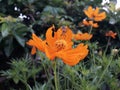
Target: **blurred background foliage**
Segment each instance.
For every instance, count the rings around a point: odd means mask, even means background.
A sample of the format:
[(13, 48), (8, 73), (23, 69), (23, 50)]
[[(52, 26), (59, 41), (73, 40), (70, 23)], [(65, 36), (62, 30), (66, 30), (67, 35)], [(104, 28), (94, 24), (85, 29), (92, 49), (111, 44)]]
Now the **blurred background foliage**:
[(5, 55), (3, 56), (11, 58), (14, 57), (20, 57), (24, 55), (28, 50), (28, 48), (26, 48), (26, 46), (25, 42), (31, 37), (31, 33), (33, 32), (37, 34), (39, 36), (43, 35), (46, 32), (47, 28), (54, 24), (57, 28), (63, 25), (67, 25), (75, 32), (80, 31), (84, 32), (88, 31), (88, 28), (82, 26), (81, 24), (82, 20), (86, 18), (85, 14), (83, 12), (84, 9), (91, 5), (91, 6), (95, 7), (99, 7), (101, 10), (106, 11), (107, 15), (107, 17), (104, 21), (100, 22), (99, 21), (100, 27), (94, 30), (93, 31), (94, 35), (91, 41), (95, 41), (99, 42), (100, 45), (102, 45), (106, 44), (105, 32), (109, 30), (112, 30), (118, 33), (117, 37), (113, 42), (117, 43), (116, 44), (112, 44), (113, 46), (120, 47), (120, 43), (118, 42), (120, 39), (120, 29), (119, 31), (120, 25), (119, 26), (120, 20), (120, 14), (119, 10), (115, 10), (115, 6), (116, 2), (115, 0), (110, 0), (112, 1), (108, 4), (101, 5), (102, 1), (102, 0), (55, 0), (41, 0), (43, 1), (37, 0), (0, 0), (0, 47), (0, 55)]
[[(43, 1), (37, 0), (0, 0), (0, 7), (1, 5), (0, 12), (0, 47), (1, 53), (8, 57), (13, 56), (16, 51), (16, 50), (14, 49), (19, 48), (20, 52), (24, 52), (26, 51), (25, 44), (26, 40), (28, 40), (28, 37), (29, 39), (32, 31), (38, 35), (44, 34), (46, 32), (47, 28), (53, 24), (57, 27), (59, 27), (63, 25), (67, 25), (76, 32), (79, 30), (83, 31), (87, 30), (86, 28), (82, 27), (81, 28), (80, 22), (86, 17), (83, 11), (86, 8), (90, 5), (94, 7), (99, 7), (103, 10), (105, 10), (101, 8), (106, 7), (106, 5), (101, 5), (102, 1), (102, 0), (57, 0), (41, 0)], [(118, 19), (119, 15), (119, 13), (115, 14), (114, 13), (118, 11), (115, 11), (115, 1), (107, 5), (107, 19), (103, 21), (98, 29), (100, 30), (95, 30), (95, 39), (92, 41), (97, 40), (96, 37), (97, 36), (101, 36), (102, 33), (110, 29), (116, 31), (118, 34), (118, 36), (120, 36), (119, 28), (120, 27), (119, 24), (120, 20)], [(117, 38), (120, 39), (120, 37)], [(108, 27), (109, 25), (109, 29)]]

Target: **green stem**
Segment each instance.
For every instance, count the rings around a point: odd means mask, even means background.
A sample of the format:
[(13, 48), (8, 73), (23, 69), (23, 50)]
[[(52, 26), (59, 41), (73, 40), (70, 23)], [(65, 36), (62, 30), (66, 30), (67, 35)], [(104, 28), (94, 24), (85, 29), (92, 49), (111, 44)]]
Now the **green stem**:
[(32, 89), (29, 84), (26, 84), (26, 86), (27, 90), (32, 90)]
[(92, 30), (92, 26), (90, 26), (89, 34), (91, 34)]
[(104, 52), (104, 56), (106, 52), (107, 52), (110, 41), (111, 38), (109, 36), (108, 41)]
[[(45, 73), (48, 81), (49, 77), (49, 76), (44, 63), (42, 63), (43, 68), (45, 72)], [(38, 52), (38, 54), (41, 58), (41, 60), (44, 60), (44, 57), (42, 53), (40, 52)]]
[(57, 75), (57, 71), (56, 62), (55, 60), (54, 71), (54, 75), (55, 87), (56, 89), (54, 90), (59, 90), (58, 87)]
[(21, 79), (21, 82), (25, 85), (26, 89), (27, 90), (32, 90), (32, 89), (28, 83), (27, 82), (28, 78), (27, 80), (26, 73), (23, 74), (23, 79)]
[(29, 85), (26, 80), (22, 82), (25, 84), (26, 90), (32, 90), (30, 86)]
[(42, 63), (43, 67), (44, 71), (45, 69), (45, 73), (48, 81), (49, 77), (49, 76), (45, 67), (44, 63)]
[(97, 84), (97, 87), (101, 81), (103, 78), (103, 77), (105, 74), (112, 61), (112, 57), (111, 59), (103, 72)]

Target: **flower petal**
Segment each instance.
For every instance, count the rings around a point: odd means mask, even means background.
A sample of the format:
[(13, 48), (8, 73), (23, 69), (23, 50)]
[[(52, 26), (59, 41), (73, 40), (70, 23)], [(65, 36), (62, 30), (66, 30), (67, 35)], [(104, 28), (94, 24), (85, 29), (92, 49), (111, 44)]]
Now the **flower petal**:
[(89, 6), (87, 10), (84, 10), (84, 13), (90, 18), (94, 18), (92, 16), (94, 11), (92, 7), (93, 6)]
[(48, 46), (46, 46), (45, 49), (45, 53), (47, 57), (51, 60), (54, 60), (56, 56), (56, 52), (51, 48)]
[(89, 26), (89, 22), (88, 21), (84, 19), (82, 23), (87, 26)]
[(60, 27), (57, 31), (57, 38), (61, 39), (65, 39), (64, 40), (69, 42), (70, 41), (72, 40), (72, 35), (73, 35), (72, 31), (69, 27), (65, 26)]
[[(41, 51), (44, 52), (44, 41), (43, 41), (33, 33), (32, 35), (32, 39), (31, 39), (27, 42), (25, 43), (31, 46), (35, 47)], [(35, 51), (35, 50), (36, 49), (32, 50)]]
[(76, 40), (90, 40), (92, 38), (92, 34), (84, 33), (78, 33), (73, 35), (75, 36), (73, 38)]
[(57, 39), (57, 38), (54, 25), (49, 28), (48, 29), (46, 33), (46, 40), (48, 44), (48, 45), (52, 47), (54, 44), (54, 43)]
[(93, 15), (96, 16), (99, 14), (99, 8), (97, 6), (96, 9), (94, 11)]
[(32, 56), (33, 55), (36, 53), (36, 49), (33, 45), (31, 52)]
[(106, 14), (107, 13), (103, 12), (94, 17), (94, 20), (97, 21), (101, 21), (106, 18)]
[(71, 66), (73, 66), (79, 63), (79, 61), (80, 61), (85, 58), (88, 54), (87, 44), (85, 47), (84, 44), (79, 44), (76, 48), (69, 50), (63, 53), (58, 53), (57, 56), (63, 60), (63, 62)]

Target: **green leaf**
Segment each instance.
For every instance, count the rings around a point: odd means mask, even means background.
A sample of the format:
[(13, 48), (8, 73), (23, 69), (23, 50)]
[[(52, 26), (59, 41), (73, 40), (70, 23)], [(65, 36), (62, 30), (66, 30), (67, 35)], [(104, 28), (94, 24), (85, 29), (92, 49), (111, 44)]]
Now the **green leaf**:
[(49, 13), (53, 15), (61, 14), (65, 14), (65, 10), (61, 8), (49, 6), (46, 6), (43, 11), (43, 14), (45, 12)]
[(13, 44), (12, 46), (13, 39), (14, 38), (10, 37), (5, 41), (5, 46), (4, 51), (6, 55), (6, 56), (10, 56), (11, 52), (12, 54), (13, 48)]
[(14, 36), (15, 38), (22, 47), (26, 46), (25, 45), (25, 39), (22, 37), (21, 37), (15, 33), (14, 32)]
[(9, 35), (9, 28), (10, 28), (7, 23), (3, 23), (1, 29), (2, 38), (3, 37), (5, 37)]
[(23, 24), (19, 23), (12, 23), (12, 25), (13, 27), (11, 32), (13, 36), (22, 47), (26, 46), (25, 45), (25, 37), (24, 37), (27, 33), (27, 32), (31, 31), (27, 29), (29, 28)]
[(13, 23), (11, 24), (15, 26), (12, 28), (12, 32), (14, 33), (18, 33), (17, 34), (22, 36), (26, 35), (26, 33), (30, 31), (27, 26), (23, 25), (25, 24), (17, 23)]

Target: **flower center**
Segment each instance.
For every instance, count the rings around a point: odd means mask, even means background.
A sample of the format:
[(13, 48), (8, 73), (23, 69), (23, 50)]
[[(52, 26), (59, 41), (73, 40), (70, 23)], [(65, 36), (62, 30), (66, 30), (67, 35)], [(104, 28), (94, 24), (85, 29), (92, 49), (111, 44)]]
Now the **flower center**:
[(65, 40), (61, 39), (62, 40), (57, 40), (55, 43), (55, 47), (57, 50), (58, 51), (62, 50), (66, 48), (67, 44)]

